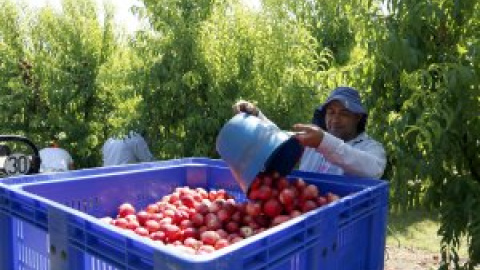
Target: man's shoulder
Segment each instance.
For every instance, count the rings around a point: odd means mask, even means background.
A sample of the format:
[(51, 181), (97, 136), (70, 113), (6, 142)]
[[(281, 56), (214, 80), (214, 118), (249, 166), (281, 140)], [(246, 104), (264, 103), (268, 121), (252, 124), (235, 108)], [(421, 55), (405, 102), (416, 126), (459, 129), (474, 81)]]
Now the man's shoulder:
[(60, 148), (54, 148), (48, 147), (50, 148), (44, 148), (39, 151), (39, 154), (44, 156), (49, 155), (59, 155), (70, 156), (70, 154), (66, 149)]
[(116, 148), (120, 147), (125, 144), (125, 141), (122, 139), (114, 138), (112, 137), (108, 139), (107, 140), (103, 145), (102, 147), (103, 149), (110, 148)]
[(352, 142), (353, 145), (374, 145), (379, 146), (383, 148), (383, 144), (372, 137), (365, 132), (359, 134)]
[(52, 150), (55, 148), (47, 147), (45, 148), (43, 148), (39, 150), (39, 154), (46, 154), (54, 152), (56, 150)]
[(133, 135), (135, 136), (131, 136), (126, 139), (125, 142), (129, 147), (136, 147), (141, 146), (146, 144), (146, 142), (144, 138), (140, 135), (138, 134)]
[(66, 154), (70, 155), (70, 154), (66, 149), (62, 148), (58, 148), (60, 151)]
[(59, 154), (70, 156), (70, 154), (66, 149), (62, 148), (58, 147), (60, 148), (53, 148), (54, 152), (61, 153)]

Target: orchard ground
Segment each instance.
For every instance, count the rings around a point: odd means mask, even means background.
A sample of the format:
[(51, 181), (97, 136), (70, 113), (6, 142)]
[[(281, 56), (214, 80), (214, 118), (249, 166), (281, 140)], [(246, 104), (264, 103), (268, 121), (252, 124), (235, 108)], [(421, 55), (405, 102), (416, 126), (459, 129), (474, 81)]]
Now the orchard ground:
[[(437, 217), (434, 213), (423, 210), (413, 210), (406, 213), (400, 214), (389, 214), (389, 219), (387, 233), (387, 246), (385, 252), (385, 270), (435, 270), (439, 268), (440, 264), (440, 243), (441, 239), (437, 234), (439, 227), (439, 222)], [(464, 240), (460, 250), (460, 258), (464, 261), (467, 257), (467, 247)], [(480, 266), (474, 269), (480, 270)]]

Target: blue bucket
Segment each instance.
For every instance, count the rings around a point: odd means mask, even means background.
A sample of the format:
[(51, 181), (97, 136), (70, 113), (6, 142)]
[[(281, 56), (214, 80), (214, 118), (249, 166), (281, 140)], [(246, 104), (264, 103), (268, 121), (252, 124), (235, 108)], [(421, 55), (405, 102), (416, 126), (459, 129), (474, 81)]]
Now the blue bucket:
[(304, 148), (295, 137), (288, 133), (279, 129), (275, 126), (263, 121), (257, 117), (244, 113), (239, 113), (227, 122), (221, 129), (216, 141), (216, 148), (221, 157), (229, 166), (233, 175), (243, 191), (248, 194), (250, 185), (260, 172), (277, 172), (281, 175), (286, 175), (290, 173), (297, 163), (303, 152)]

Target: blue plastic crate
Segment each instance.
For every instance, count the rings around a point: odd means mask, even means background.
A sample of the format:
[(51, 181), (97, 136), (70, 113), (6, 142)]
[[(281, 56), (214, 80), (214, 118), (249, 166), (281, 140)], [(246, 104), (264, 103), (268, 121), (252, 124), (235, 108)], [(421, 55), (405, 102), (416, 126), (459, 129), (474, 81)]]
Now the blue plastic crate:
[(74, 170), (63, 172), (47, 173), (32, 175), (13, 176), (6, 178), (0, 178), (0, 183), (8, 185), (16, 185), (24, 183), (29, 183), (43, 181), (54, 181), (69, 178), (80, 178), (80, 177), (112, 173), (161, 167), (191, 163), (199, 163), (214, 166), (228, 166), (222, 160), (199, 157), (195, 157), (193, 158), (187, 158), (167, 160), (161, 161), (140, 163), (116, 166), (100, 167), (78, 170)]
[(313, 211), (211, 254), (203, 256), (187, 255), (131, 233), (100, 222), (97, 218), (114, 214), (119, 204), (128, 201), (140, 209), (180, 186), (201, 187), (208, 189), (223, 188), (241, 200), (245, 198), (225, 164), (219, 160), (197, 159), (186, 159), (137, 167), (127, 166), (123, 172), (120, 167), (115, 171), (91, 171), (90, 175), (80, 173), (70, 178), (59, 175), (57, 179), (39, 179), (34, 176), (20, 178), (0, 186), (0, 269), (28, 270), (47, 269), (126, 269), (130, 270), (161, 269), (234, 269), (270, 269), (274, 270), (295, 269), (356, 270), (360, 269), (383, 270), (388, 196), (388, 186), (384, 181), (309, 173), (294, 171), (290, 177), (302, 177), (305, 181), (316, 185), (323, 191), (331, 191), (345, 197), (338, 201)]

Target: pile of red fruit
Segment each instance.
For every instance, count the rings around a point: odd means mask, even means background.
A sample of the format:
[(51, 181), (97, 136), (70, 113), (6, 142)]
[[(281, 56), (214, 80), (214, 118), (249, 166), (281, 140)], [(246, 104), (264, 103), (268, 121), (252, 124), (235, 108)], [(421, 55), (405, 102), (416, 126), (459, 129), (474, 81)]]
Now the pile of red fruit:
[(249, 201), (240, 203), (235, 201), (225, 190), (213, 190), (208, 192), (202, 188), (179, 187), (172, 193), (163, 197), (160, 201), (150, 204), (143, 210), (137, 212), (131, 204), (125, 203), (119, 206), (116, 218), (104, 217), (102, 220), (117, 227), (130, 230), (141, 236), (147, 237), (159, 243), (174, 246), (190, 254), (206, 254), (230, 245), (298, 216), (306, 212), (338, 199), (337, 195), (328, 192), (325, 196), (319, 195), (318, 189), (315, 185), (307, 184), (300, 178), (290, 183), (286, 178), (263, 174), (257, 177), (251, 186), (248, 195)]

